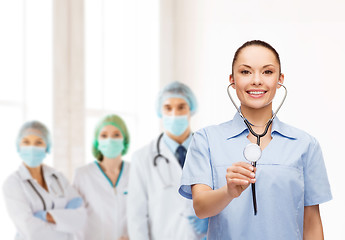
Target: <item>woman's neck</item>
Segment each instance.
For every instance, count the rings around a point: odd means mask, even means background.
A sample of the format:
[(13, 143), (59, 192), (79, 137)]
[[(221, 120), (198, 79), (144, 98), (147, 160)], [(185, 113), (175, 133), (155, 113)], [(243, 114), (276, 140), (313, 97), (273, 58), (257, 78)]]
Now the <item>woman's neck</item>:
[(37, 167), (30, 167), (25, 164), (24, 165), (28, 170), (33, 179), (35, 179), (39, 185), (47, 191), (48, 191), (48, 188), (45, 181), (43, 174), (42, 164)]
[(258, 109), (250, 108), (246, 106), (241, 106), (241, 110), (242, 114), (249, 122), (255, 126), (260, 127), (265, 126), (265, 125), (272, 116), (272, 104), (270, 104), (265, 107)]
[(117, 172), (121, 170), (122, 162), (122, 156), (121, 154), (117, 157), (112, 159), (110, 158), (104, 157), (102, 161), (100, 162), (100, 166), (101, 166), (104, 172)]
[[(263, 108), (257, 109), (249, 108), (245, 106), (241, 106), (241, 111), (243, 115), (250, 123), (254, 125), (252, 128), (256, 134), (261, 134), (264, 132), (267, 123), (272, 116), (272, 104), (270, 104)], [(266, 135), (260, 138), (260, 146), (262, 150), (267, 147), (272, 138), (271, 133), (270, 135), (272, 128), (272, 124), (271, 124), (268, 129), (267, 134)], [(246, 137), (253, 143), (257, 143), (257, 137), (256, 137), (251, 133)]]
[(41, 181), (43, 178), (42, 165), (40, 165), (37, 167), (30, 167), (25, 164), (24, 164), (25, 166), (28, 170), (31, 176), (38, 181)]

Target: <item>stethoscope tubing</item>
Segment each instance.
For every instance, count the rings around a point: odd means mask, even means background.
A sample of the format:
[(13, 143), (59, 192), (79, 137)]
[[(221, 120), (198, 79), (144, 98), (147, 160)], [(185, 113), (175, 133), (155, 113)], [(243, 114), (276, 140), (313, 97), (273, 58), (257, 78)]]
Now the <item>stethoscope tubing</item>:
[[(158, 168), (159, 168), (157, 162), (158, 159), (161, 158), (164, 160), (169, 167), (170, 161), (170, 160), (162, 154), (161, 153), (160, 145), (162, 138), (164, 134), (165, 133), (161, 133), (157, 140), (156, 147), (156, 152), (157, 152), (154, 158), (153, 159), (153, 163), (154, 167), (156, 167), (159, 176), (161, 180), (165, 187), (166, 188), (172, 186), (170, 182), (170, 184), (166, 182), (161, 172)], [(172, 176), (171, 169), (172, 168), (168, 167), (169, 171), (169, 179), (172, 180)]]
[(165, 133), (161, 133), (157, 140), (156, 147), (157, 153), (153, 160), (153, 164), (156, 168), (157, 164), (157, 160), (159, 157), (163, 158), (166, 162), (168, 165), (169, 163), (170, 162), (168, 158), (162, 155), (160, 149), (160, 145), (159, 147), (162, 138), (164, 134)]
[[(43, 197), (36, 188), (30, 180), (29, 178), (27, 181), (37, 195), (40, 199), (42, 203), (43, 207), (43, 210), (46, 211), (47, 209), (46, 204)], [(54, 174), (51, 175), (54, 177), (58, 184), (61, 191), (63, 192), (63, 189), (61, 184), (59, 180), (58, 181), (58, 177)], [(54, 203), (53, 206), (54, 208)]]
[(43, 206), (43, 210), (45, 211), (47, 210), (45, 201), (44, 200), (42, 196), (34, 186), (30, 180), (28, 179), (27, 181), (32, 188), (38, 196), (39, 197), (41, 201)]

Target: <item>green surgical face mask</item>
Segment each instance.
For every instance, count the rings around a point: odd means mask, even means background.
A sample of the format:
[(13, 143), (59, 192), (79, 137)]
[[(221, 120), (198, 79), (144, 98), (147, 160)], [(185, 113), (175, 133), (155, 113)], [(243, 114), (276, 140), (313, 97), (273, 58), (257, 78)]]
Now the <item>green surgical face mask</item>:
[(98, 149), (105, 157), (110, 158), (115, 158), (119, 156), (123, 150), (124, 148), (123, 139), (118, 139), (109, 138), (105, 139), (99, 140)]

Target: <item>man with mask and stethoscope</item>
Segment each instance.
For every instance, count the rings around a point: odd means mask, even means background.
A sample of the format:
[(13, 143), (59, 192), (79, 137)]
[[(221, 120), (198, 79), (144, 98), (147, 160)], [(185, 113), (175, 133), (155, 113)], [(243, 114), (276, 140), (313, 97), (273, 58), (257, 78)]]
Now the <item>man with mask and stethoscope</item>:
[(157, 115), (162, 118), (163, 124), (164, 132), (160, 135), (148, 145), (133, 154), (130, 173), (128, 201), (128, 227), (130, 239), (140, 240), (149, 239), (177, 239), (181, 240), (200, 239), (204, 238), (207, 230), (208, 223), (208, 219), (200, 219), (196, 217), (192, 206), (192, 202), (182, 198), (178, 193), (179, 186), (186, 154), (192, 135), (190, 124), (190, 118), (196, 112), (197, 104), (196, 99), (189, 87), (179, 82), (174, 82), (167, 85), (159, 94), (156, 104)]

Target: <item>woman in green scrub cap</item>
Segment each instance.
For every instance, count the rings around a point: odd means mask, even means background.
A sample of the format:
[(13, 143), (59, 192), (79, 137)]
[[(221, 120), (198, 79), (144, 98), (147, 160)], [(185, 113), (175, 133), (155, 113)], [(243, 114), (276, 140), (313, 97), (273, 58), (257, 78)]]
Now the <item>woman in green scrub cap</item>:
[(78, 239), (92, 240), (97, 239), (119, 239), (124, 240), (128, 239), (126, 219), (126, 202), (129, 168), (129, 163), (122, 160), (122, 156), (126, 154), (130, 141), (128, 130), (123, 120), (118, 115), (108, 115), (101, 120), (97, 125), (95, 129), (94, 138), (92, 146), (92, 152), (96, 160), (93, 162), (76, 170), (74, 181), (73, 185), (83, 197), (86, 204), (88, 215), (88, 220), (83, 232), (79, 234)]

